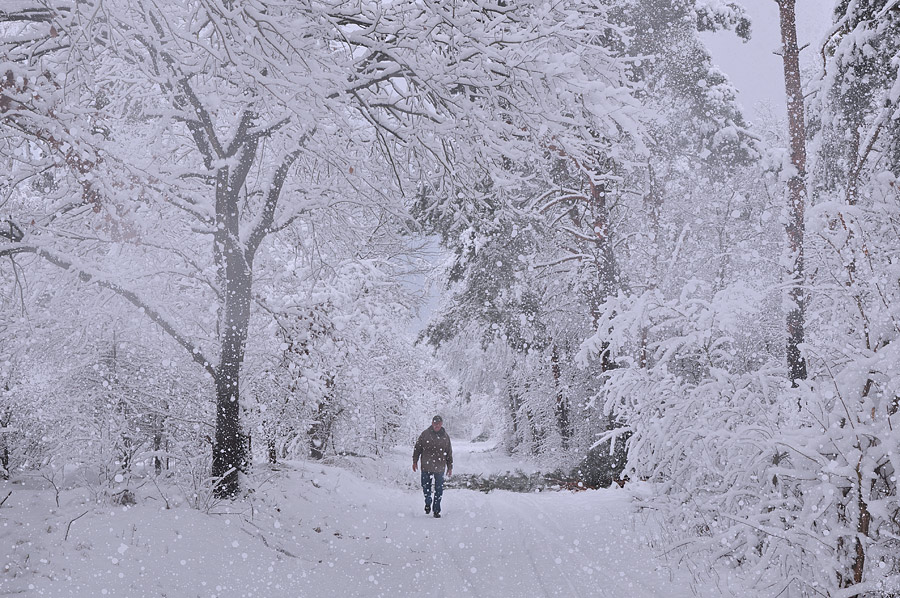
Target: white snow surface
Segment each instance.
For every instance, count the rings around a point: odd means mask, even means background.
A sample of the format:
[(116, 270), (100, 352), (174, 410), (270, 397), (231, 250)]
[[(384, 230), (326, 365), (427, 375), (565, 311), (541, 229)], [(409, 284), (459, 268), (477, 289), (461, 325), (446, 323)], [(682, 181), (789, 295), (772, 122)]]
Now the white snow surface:
[[(98, 503), (84, 487), (62, 490), (57, 510), (53, 491), (42, 479), (23, 477), (0, 483), (0, 499), (12, 492), (0, 511), (1, 596), (245, 597), (456, 596), (504, 597), (541, 596), (641, 598), (694, 596), (688, 575), (648, 545), (653, 526), (631, 508), (629, 489), (525, 494), (446, 489), (441, 520), (425, 515), (417, 475), (411, 471), (411, 452), (403, 448), (381, 459), (345, 458), (327, 463), (292, 461), (273, 468), (257, 465), (258, 489), (245, 501), (217, 503), (207, 514), (166, 495), (172, 507), (165, 509), (164, 488), (147, 482), (136, 490), (138, 505), (127, 507), (112, 505), (106, 497)], [(457, 472), (489, 472), (530, 468), (474, 443), (456, 443)]]

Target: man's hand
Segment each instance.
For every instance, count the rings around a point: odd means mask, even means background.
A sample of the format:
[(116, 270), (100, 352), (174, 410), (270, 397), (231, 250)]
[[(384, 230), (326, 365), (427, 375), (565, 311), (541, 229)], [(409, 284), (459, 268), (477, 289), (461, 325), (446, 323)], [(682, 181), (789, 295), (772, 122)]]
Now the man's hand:
[(415, 461), (413, 461), (412, 468), (412, 469), (415, 473), (418, 469), (417, 462)]
[(452, 468), (448, 468), (447, 473), (447, 477), (453, 476), (452, 475)]

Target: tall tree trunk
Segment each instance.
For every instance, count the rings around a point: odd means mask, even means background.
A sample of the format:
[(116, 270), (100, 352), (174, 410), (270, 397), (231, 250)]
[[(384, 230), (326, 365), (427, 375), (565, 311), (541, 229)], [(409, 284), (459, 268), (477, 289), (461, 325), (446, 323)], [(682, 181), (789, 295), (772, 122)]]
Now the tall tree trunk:
[[(0, 479), (9, 479), (9, 451), (8, 428), (12, 418), (12, 412), (9, 408), (0, 419)], [(8, 394), (10, 390), (9, 378), (2, 389)]]
[(611, 230), (609, 208), (607, 204), (607, 190), (604, 182), (596, 183), (589, 181), (591, 195), (590, 200), (593, 217), (592, 228), (595, 236), (594, 241), (596, 254), (595, 263), (597, 270), (597, 277), (591, 292), (590, 303), (593, 325), (597, 324), (600, 314), (600, 306), (618, 291), (618, 270), (610, 230)]
[(212, 476), (220, 479), (216, 494), (221, 497), (233, 497), (239, 490), (239, 472), (247, 470), (248, 454), (240, 423), (240, 376), (249, 326), (252, 284), (252, 253), (241, 241), (239, 199), (246, 177), (256, 157), (256, 143), (247, 140), (245, 126), (240, 126), (233, 142), (238, 156), (234, 168), (223, 166), (218, 169), (216, 181), (216, 231), (214, 235), (214, 253), (218, 267), (218, 281), (222, 290), (219, 329), (220, 355), (216, 379), (216, 431), (213, 452)]
[(554, 381), (556, 393), (556, 407), (555, 407), (557, 423), (561, 439), (562, 449), (567, 450), (569, 445), (570, 437), (569, 409), (562, 386), (560, 357), (557, 345), (555, 343), (552, 345), (551, 360), (551, 365)]
[(862, 538), (869, 536), (871, 517), (867, 502), (863, 494), (863, 485), (865, 482), (862, 471), (862, 467), (859, 463), (856, 467), (857, 479), (857, 502), (858, 512), (857, 532), (853, 568), (853, 580), (856, 585), (863, 581), (863, 575), (865, 568), (866, 555), (865, 548)]
[(276, 434), (274, 429), (274, 426), (270, 427), (267, 422), (263, 421), (263, 428), (266, 432), (267, 459), (269, 463), (273, 465), (277, 464), (278, 456)]
[(786, 319), (787, 331), (787, 365), (792, 385), (796, 387), (798, 382), (807, 378), (807, 367), (799, 347), (805, 340), (805, 311), (806, 299), (804, 289), (805, 280), (804, 263), (804, 216), (806, 197), (806, 131), (795, 18), (795, 0), (776, 0), (779, 8), (782, 42), (782, 49), (791, 153), (791, 161), (794, 171), (789, 181), (789, 215), (786, 229), (791, 255), (791, 284), (789, 292), (791, 303)]
[[(159, 454), (163, 449), (163, 437), (165, 433), (165, 419), (161, 414), (156, 414), (153, 421), (153, 449), (155, 454), (153, 459), (156, 476), (162, 474), (163, 464)], [(163, 409), (168, 410), (168, 402), (163, 404)]]
[(609, 208), (607, 204), (607, 189), (605, 183), (595, 184), (591, 182), (591, 198), (594, 215), (593, 230), (595, 234), (599, 253), (598, 266), (598, 283), (601, 293), (597, 299), (601, 302), (606, 300), (618, 291), (618, 270), (610, 230), (611, 230)]
[[(593, 330), (598, 327), (600, 315), (600, 309), (603, 303), (618, 292), (619, 284), (618, 270), (612, 241), (609, 208), (607, 202), (607, 190), (605, 182), (596, 183), (588, 180), (591, 194), (590, 201), (593, 218), (592, 228), (595, 236), (594, 242), (596, 249), (595, 263), (597, 270), (597, 276), (590, 293), (589, 301), (590, 305)], [(605, 372), (615, 367), (610, 353), (608, 341), (601, 342), (600, 365), (601, 372)]]
[[(650, 227), (653, 243), (651, 249), (651, 267), (650, 282), (651, 288), (655, 288), (659, 282), (665, 277), (659, 265), (662, 252), (662, 245), (663, 235), (661, 221), (663, 202), (663, 194), (657, 179), (652, 158), (648, 164), (648, 191), (644, 198), (644, 207), (649, 217)], [(650, 365), (649, 337), (649, 328), (643, 316), (640, 330), (639, 359), (639, 367), (646, 370)]]
[(539, 455), (543, 437), (537, 425), (537, 419), (531, 409), (526, 407), (525, 412), (526, 420), (528, 423), (528, 431), (531, 439), (530, 448), (530, 453), (533, 455)]
[(0, 479), (8, 479), (9, 473), (9, 447), (6, 428), (7, 428), (10, 420), (10, 413), (8, 412), (3, 420), (0, 420)]
[(507, 404), (510, 413), (511, 431), (507, 447), (508, 454), (512, 454), (520, 443), (518, 424), (519, 413), (521, 405), (521, 398), (517, 389), (513, 389), (513, 372), (509, 373), (507, 378), (508, 392), (508, 400)]
[(317, 408), (316, 417), (308, 429), (308, 437), (309, 455), (311, 459), (319, 460), (325, 457), (327, 443), (335, 420), (335, 375), (328, 375), (326, 379), (326, 394), (318, 404)]
[(234, 496), (239, 490), (239, 472), (245, 470), (248, 462), (247, 451), (240, 424), (240, 375), (250, 318), (251, 274), (244, 260), (243, 252), (230, 251), (226, 249), (226, 263), (225, 294), (221, 352), (216, 381), (216, 402), (217, 410), (215, 442), (213, 456), (212, 475), (221, 479), (217, 494), (224, 496)]

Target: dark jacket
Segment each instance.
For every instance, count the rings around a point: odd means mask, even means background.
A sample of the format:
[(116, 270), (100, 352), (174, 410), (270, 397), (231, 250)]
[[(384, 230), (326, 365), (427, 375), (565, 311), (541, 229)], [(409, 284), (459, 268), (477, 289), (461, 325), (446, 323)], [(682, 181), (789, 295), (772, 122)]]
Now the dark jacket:
[(417, 462), (420, 456), (422, 457), (421, 470), (425, 472), (443, 474), (446, 467), (452, 469), (453, 462), (451, 440), (445, 429), (435, 432), (433, 428), (430, 426), (421, 433), (415, 445), (413, 456), (413, 463)]

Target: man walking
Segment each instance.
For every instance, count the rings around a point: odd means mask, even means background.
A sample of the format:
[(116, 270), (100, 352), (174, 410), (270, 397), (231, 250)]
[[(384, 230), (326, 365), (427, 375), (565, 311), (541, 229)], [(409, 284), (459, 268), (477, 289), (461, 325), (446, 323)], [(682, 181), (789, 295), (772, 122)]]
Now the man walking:
[[(421, 482), (425, 499), (425, 514), (431, 513), (433, 505), (433, 514), (434, 518), (440, 518), (445, 466), (448, 477), (452, 475), (453, 458), (450, 437), (442, 427), (442, 419), (441, 415), (435, 415), (432, 420), (432, 425), (421, 433), (414, 447), (412, 470), (417, 471), (419, 458), (421, 455)], [(432, 476), (434, 480), (434, 500), (432, 505)]]

